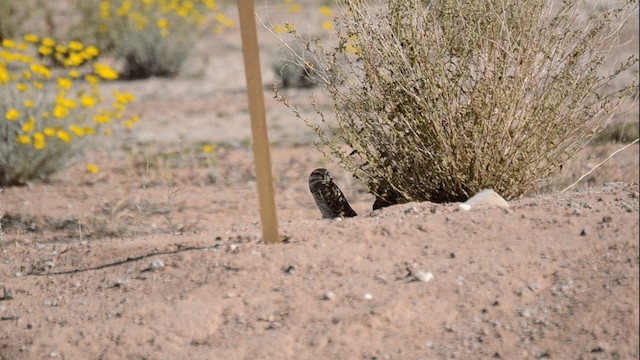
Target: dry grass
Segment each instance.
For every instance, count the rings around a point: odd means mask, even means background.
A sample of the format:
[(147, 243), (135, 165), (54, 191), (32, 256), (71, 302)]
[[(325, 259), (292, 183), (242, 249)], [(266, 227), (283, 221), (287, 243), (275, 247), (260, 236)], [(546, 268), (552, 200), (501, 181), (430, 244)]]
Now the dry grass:
[[(334, 123), (320, 108), (318, 121), (304, 119), (320, 135), (322, 149), (345, 169), (364, 182), (377, 197), (379, 206), (408, 201), (456, 201), (465, 199), (483, 188), (493, 188), (507, 198), (519, 197), (555, 172), (605, 126), (620, 103), (637, 89), (639, 77), (633, 76), (621, 88), (612, 87), (612, 81), (639, 63), (637, 55), (624, 59), (614, 71), (602, 76), (602, 66), (608, 53), (617, 46), (615, 40), (629, 17), (637, 15), (637, 2), (622, 2), (586, 17), (579, 10), (581, 1), (566, 1), (561, 4), (549, 0), (433, 1), (366, 1), (346, 0), (341, 3), (342, 17), (337, 27), (338, 46), (331, 46), (315, 40), (306, 47), (318, 60), (316, 75), (322, 88), (333, 100)], [(295, 106), (280, 95), (282, 101), (301, 117)]]

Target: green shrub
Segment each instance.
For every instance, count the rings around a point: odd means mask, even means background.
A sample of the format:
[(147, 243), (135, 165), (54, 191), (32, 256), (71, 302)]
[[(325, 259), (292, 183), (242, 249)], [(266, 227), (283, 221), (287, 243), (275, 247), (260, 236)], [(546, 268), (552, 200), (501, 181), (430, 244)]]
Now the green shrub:
[(114, 103), (108, 108), (100, 106), (104, 101), (98, 87), (102, 80), (115, 80), (118, 74), (106, 65), (92, 61), (99, 53), (97, 48), (77, 42), (57, 43), (49, 38), (39, 39), (36, 35), (27, 34), (22, 41), (3, 39), (0, 45), (0, 160), (0, 186), (21, 184), (34, 180), (43, 180), (65, 167), (70, 160), (80, 155), (93, 136), (110, 134), (112, 121), (121, 121), (127, 127), (133, 126), (139, 119), (135, 116), (125, 119), (124, 112), (128, 103), (134, 99), (132, 94), (114, 91)]
[(79, 0), (77, 9), (82, 15), (83, 21), (71, 32), (74, 36), (95, 40), (100, 48), (113, 53), (117, 57), (125, 60), (125, 67), (121, 74), (123, 78), (146, 78), (152, 76), (172, 76), (176, 74), (195, 46), (196, 40), (207, 24), (207, 15), (214, 14), (214, 31), (219, 32), (225, 27), (233, 27), (233, 22), (218, 11), (215, 0)]
[[(602, 13), (580, 16), (581, 1), (523, 0), (443, 0), (435, 1), (401, 0), (378, 1), (344, 0), (341, 4), (341, 18), (336, 28), (338, 43), (326, 45), (318, 40), (308, 46), (319, 63), (317, 75), (324, 92), (333, 100), (334, 122), (318, 107), (319, 121), (304, 119), (320, 136), (322, 150), (366, 184), (377, 197), (377, 206), (409, 201), (461, 201), (483, 188), (492, 188), (507, 198), (518, 197), (555, 172), (609, 121), (609, 115), (638, 85), (637, 73), (624, 88), (612, 88), (612, 80), (638, 65), (637, 55), (622, 61), (612, 73), (601, 75), (605, 57), (615, 46), (615, 38), (630, 16), (637, 16), (637, 1), (620, 2)], [(295, 106), (280, 95), (282, 101), (301, 117)]]

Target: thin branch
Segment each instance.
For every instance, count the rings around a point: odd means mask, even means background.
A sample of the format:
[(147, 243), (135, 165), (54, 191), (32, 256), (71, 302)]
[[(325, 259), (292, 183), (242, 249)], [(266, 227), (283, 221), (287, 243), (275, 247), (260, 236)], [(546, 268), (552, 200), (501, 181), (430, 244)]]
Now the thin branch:
[(583, 175), (576, 181), (564, 189), (560, 191), (562, 193), (570, 189), (576, 185), (587, 176), (597, 169), (599, 167), (609, 160), (618, 153), (635, 144), (639, 142), (640, 138), (639, 138), (614, 152), (601, 162), (599, 163), (586, 173)]

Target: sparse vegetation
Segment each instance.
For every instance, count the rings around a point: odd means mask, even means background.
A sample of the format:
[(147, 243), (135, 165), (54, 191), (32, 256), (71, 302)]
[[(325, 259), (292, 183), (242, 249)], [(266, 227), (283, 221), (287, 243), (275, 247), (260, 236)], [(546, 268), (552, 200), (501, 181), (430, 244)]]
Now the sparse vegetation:
[(137, 116), (125, 117), (126, 105), (135, 99), (132, 93), (113, 91), (114, 103), (103, 107), (104, 99), (99, 89), (101, 82), (117, 79), (117, 73), (107, 65), (94, 61), (99, 52), (98, 48), (75, 41), (67, 43), (56, 43), (52, 38), (41, 38), (34, 34), (27, 34), (21, 40), (4, 39), (0, 44), (0, 136), (0, 186), (21, 184), (35, 180), (46, 180), (51, 175), (63, 169), (72, 159), (82, 155), (84, 148), (90, 143), (87, 139), (97, 135), (111, 135), (113, 122), (119, 122), (130, 128), (139, 120)]
[[(124, 59), (125, 66), (121, 74), (123, 78), (133, 79), (154, 76), (175, 76), (195, 46), (196, 41), (204, 29), (212, 28), (216, 33), (233, 26), (233, 21), (220, 12), (215, 0), (170, 1), (166, 0), (122, 0), (118, 1), (100, 0), (81, 0), (77, 9), (81, 12), (83, 21), (76, 27), (75, 34), (97, 41), (102, 48), (109, 51), (118, 58)], [(212, 26), (209, 20), (213, 20)]]
[[(522, 0), (430, 1), (407, 0), (371, 1), (344, 0), (341, 4), (341, 17), (336, 28), (337, 46), (316, 40), (306, 46), (319, 62), (315, 74), (322, 89), (332, 98), (335, 120), (318, 108), (319, 120), (304, 119), (320, 136), (320, 148), (343, 167), (365, 183), (383, 205), (409, 201), (460, 201), (489, 186), (508, 198), (518, 197), (534, 187), (537, 182), (552, 175), (606, 125), (612, 112), (638, 88), (637, 55), (622, 60), (612, 73), (602, 74), (602, 65), (607, 55), (616, 45), (615, 38), (629, 18), (637, 15), (638, 1), (618, 1), (614, 6), (586, 17), (580, 16), (581, 1)], [(612, 88), (611, 81), (629, 70), (637, 72), (622, 88)], [(302, 118), (295, 105), (280, 95), (280, 100)]]

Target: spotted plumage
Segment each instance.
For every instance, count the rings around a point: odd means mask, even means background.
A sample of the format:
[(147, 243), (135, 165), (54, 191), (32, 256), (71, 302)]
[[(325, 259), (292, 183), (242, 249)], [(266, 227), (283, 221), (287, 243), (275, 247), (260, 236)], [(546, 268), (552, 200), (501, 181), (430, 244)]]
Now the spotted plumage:
[(309, 187), (316, 203), (322, 214), (323, 218), (352, 217), (357, 216), (356, 212), (352, 209), (341, 191), (333, 181), (328, 171), (324, 168), (314, 169), (309, 178)]

